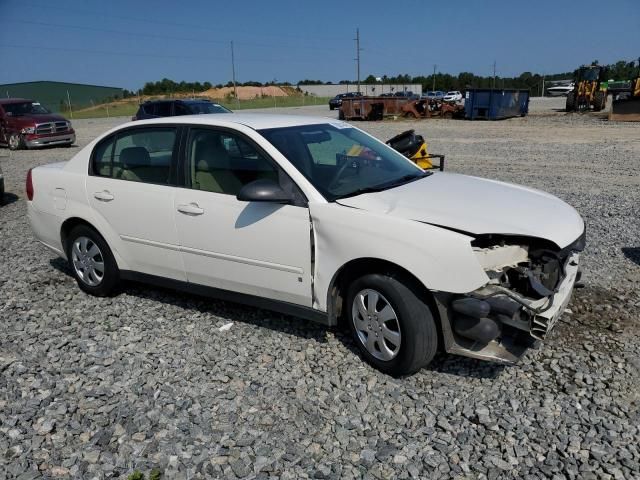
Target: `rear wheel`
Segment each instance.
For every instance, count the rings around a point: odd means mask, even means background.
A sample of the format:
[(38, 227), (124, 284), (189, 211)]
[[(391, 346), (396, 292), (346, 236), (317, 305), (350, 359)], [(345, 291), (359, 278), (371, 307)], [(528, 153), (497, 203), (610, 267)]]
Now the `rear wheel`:
[(343, 120), (345, 119), (345, 115), (342, 109), (339, 109), (338, 115), (338, 119)]
[(353, 338), (367, 361), (380, 371), (395, 376), (410, 374), (427, 365), (435, 355), (437, 348), (437, 330), (433, 316), (427, 304), (414, 293), (411, 284), (393, 276), (378, 274), (368, 274), (354, 281), (349, 288), (347, 298), (347, 314)]
[(566, 99), (566, 110), (567, 112), (576, 110), (575, 109), (575, 96), (574, 92), (569, 92)]
[(119, 272), (116, 262), (110, 249), (102, 237), (93, 229), (84, 225), (79, 225), (70, 232), (67, 243), (67, 256), (74, 276), (80, 288), (87, 293), (97, 296), (107, 296), (114, 292), (119, 282)]

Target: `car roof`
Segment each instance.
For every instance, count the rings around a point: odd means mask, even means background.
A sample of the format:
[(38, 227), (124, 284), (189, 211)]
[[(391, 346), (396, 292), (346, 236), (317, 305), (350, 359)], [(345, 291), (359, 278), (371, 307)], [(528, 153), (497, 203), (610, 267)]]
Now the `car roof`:
[(213, 103), (211, 100), (207, 99), (154, 99), (152, 100), (147, 100), (143, 103), (146, 104), (157, 103), (170, 102), (193, 103), (202, 103), (204, 102), (209, 103)]
[(268, 114), (264, 113), (218, 113), (212, 114), (187, 115), (136, 121), (125, 125), (164, 124), (191, 124), (233, 127), (235, 125), (243, 125), (256, 130), (272, 128), (292, 127), (299, 126), (333, 123), (338, 123), (342, 125), (348, 125), (343, 122), (326, 117), (316, 117), (296, 115)]
[(0, 101), (0, 105), (6, 104), (21, 103), (28, 102), (32, 102), (34, 101), (30, 99), (18, 98), (1, 98)]

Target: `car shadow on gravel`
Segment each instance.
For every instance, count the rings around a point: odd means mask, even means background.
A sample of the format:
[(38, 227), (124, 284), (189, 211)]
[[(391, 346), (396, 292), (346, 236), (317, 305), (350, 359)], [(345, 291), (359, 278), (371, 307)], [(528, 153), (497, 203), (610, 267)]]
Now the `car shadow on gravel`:
[(4, 198), (0, 200), (0, 206), (5, 205), (9, 205), (19, 200), (19, 196), (15, 194), (9, 192), (5, 192)]
[(640, 265), (640, 247), (624, 247), (621, 249), (625, 257), (632, 261), (633, 262), (638, 265)]
[[(231, 321), (257, 326), (275, 331), (293, 335), (309, 340), (314, 340), (319, 343), (328, 343), (327, 336), (329, 328), (319, 324), (276, 312), (229, 301), (216, 299), (153, 285), (129, 281), (124, 281), (119, 292), (125, 294), (147, 300), (162, 302), (186, 310), (195, 310), (200, 313), (209, 314), (215, 317)], [(59, 257), (49, 261), (51, 266), (69, 277), (74, 278), (67, 261)], [(355, 346), (346, 346), (351, 350), (356, 351)], [(342, 338), (337, 335), (338, 340)]]
[(426, 369), (436, 373), (447, 374), (462, 377), (484, 379), (496, 379), (508, 366), (501, 364), (489, 362), (485, 360), (479, 360), (441, 352), (433, 360)]
[[(142, 299), (166, 303), (187, 310), (193, 310), (221, 318), (272, 330), (278, 332), (293, 335), (306, 340), (313, 340), (319, 343), (328, 343), (327, 334), (331, 331), (335, 338), (354, 355), (365, 361), (353, 340), (346, 326), (329, 327), (295, 317), (234, 302), (215, 299), (157, 286), (128, 281), (123, 284), (121, 292)], [(422, 371), (479, 379), (496, 379), (507, 366), (442, 352), (437, 354), (431, 363)], [(74, 279), (68, 262), (59, 257), (49, 261), (52, 267)]]

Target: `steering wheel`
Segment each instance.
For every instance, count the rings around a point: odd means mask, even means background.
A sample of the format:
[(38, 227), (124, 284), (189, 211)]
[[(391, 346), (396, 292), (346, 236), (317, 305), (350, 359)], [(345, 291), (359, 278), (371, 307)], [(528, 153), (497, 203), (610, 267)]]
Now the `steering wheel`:
[(358, 163), (360, 159), (357, 157), (352, 157), (345, 161), (344, 163), (338, 170), (329, 183), (327, 189), (332, 191), (337, 185), (338, 181), (342, 176), (346, 169), (351, 166), (355, 166), (355, 168), (358, 168)]

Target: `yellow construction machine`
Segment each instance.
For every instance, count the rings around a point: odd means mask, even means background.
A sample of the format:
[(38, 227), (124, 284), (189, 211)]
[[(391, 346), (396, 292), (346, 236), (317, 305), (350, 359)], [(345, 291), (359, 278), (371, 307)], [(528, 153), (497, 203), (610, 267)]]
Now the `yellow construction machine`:
[(628, 81), (614, 82), (609, 82), (610, 86), (610, 91), (614, 98), (611, 111), (609, 115), (609, 120), (620, 121), (640, 121), (640, 58), (638, 61), (638, 70), (636, 74), (636, 78)]
[(602, 110), (606, 107), (607, 93), (606, 70), (604, 67), (594, 64), (589, 66), (584, 66), (577, 70), (574, 82), (575, 86), (573, 91), (569, 92), (566, 101), (566, 111), (586, 111), (592, 109), (597, 112)]
[[(427, 144), (422, 136), (416, 134), (413, 129), (401, 133), (392, 138), (385, 143), (411, 160), (424, 170), (435, 169), (444, 170), (445, 160), (445, 156), (438, 154), (429, 154), (427, 151)], [(439, 164), (435, 165), (433, 160), (438, 158)]]

